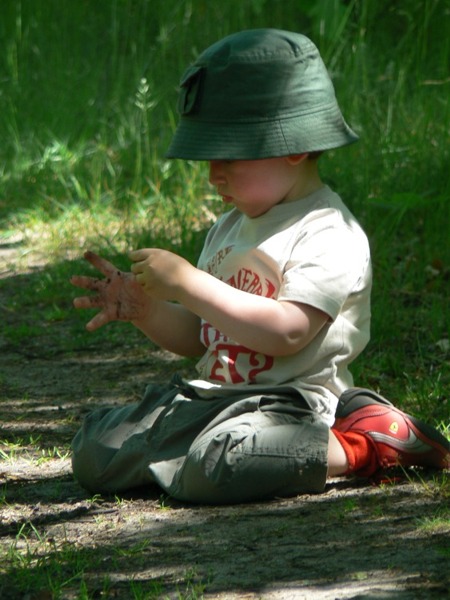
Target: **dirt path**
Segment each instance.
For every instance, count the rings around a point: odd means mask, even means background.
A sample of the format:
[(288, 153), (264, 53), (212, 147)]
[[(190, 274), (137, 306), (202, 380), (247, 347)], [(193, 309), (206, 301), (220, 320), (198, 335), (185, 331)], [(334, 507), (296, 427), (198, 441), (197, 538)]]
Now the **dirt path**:
[[(0, 440), (0, 595), (1, 599), (43, 600), (51, 598), (202, 598), (263, 600), (300, 599), (429, 599), (449, 597), (450, 526), (446, 474), (420, 473), (393, 485), (372, 486), (365, 482), (343, 479), (330, 482), (324, 494), (231, 507), (194, 507), (170, 501), (157, 488), (118, 498), (91, 497), (72, 480), (67, 447), (84, 414), (100, 405), (122, 404), (140, 396), (145, 383), (187, 366), (170, 354), (149, 350), (139, 337), (108, 345), (94, 338), (87, 348), (67, 344), (74, 326), (63, 319), (17, 343), (0, 330)], [(0, 309), (5, 331), (30, 320), (10, 302), (12, 297), (46, 271), (39, 260), (29, 262), (24, 274), (13, 272), (10, 266), (18, 247), (0, 247)]]

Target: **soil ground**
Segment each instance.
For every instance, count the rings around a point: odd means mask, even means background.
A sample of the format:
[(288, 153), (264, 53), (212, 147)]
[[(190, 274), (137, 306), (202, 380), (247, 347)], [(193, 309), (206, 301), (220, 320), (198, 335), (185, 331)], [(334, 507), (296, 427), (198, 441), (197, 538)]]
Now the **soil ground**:
[[(0, 444), (0, 597), (4, 599), (42, 600), (54, 598), (48, 574), (60, 581), (60, 598), (189, 598), (265, 600), (304, 599), (421, 599), (448, 598), (450, 589), (449, 542), (448, 474), (415, 473), (375, 486), (361, 479), (330, 480), (324, 493), (236, 506), (217, 507), (184, 505), (168, 499), (155, 487), (119, 497), (92, 497), (73, 481), (67, 448), (84, 415), (97, 406), (123, 404), (140, 397), (146, 382), (164, 377), (187, 364), (173, 356), (149, 348), (141, 337), (111, 346), (94, 340), (87, 348), (64, 350), (72, 329), (62, 320), (37, 340), (34, 336), (15, 344), (0, 334)], [(9, 284), (1, 288), (0, 307), (3, 323), (19, 326), (25, 316), (11, 308), (10, 297), (32, 282), (44, 265), (36, 257), (20, 275), (9, 268), (14, 248), (5, 244), (0, 249), (0, 277)], [(80, 594), (81, 572), (85, 583), (85, 595)]]

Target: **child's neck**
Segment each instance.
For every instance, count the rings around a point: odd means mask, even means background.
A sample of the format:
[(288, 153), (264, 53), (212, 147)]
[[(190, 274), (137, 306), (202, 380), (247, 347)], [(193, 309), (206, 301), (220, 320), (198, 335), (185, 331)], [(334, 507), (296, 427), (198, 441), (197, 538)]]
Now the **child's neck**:
[(311, 160), (307, 159), (298, 164), (298, 175), (296, 185), (293, 187), (288, 196), (283, 202), (287, 202), (300, 200), (308, 196), (318, 190), (325, 186), (321, 179), (318, 168), (317, 160)]

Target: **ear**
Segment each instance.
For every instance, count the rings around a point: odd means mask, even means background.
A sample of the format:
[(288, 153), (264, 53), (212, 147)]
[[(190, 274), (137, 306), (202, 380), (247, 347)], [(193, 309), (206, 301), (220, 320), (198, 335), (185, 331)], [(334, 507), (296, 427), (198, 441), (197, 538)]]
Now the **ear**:
[(287, 156), (286, 159), (290, 165), (294, 166), (300, 164), (308, 155), (308, 153), (301, 153), (303, 154), (299, 154), (291, 155)]

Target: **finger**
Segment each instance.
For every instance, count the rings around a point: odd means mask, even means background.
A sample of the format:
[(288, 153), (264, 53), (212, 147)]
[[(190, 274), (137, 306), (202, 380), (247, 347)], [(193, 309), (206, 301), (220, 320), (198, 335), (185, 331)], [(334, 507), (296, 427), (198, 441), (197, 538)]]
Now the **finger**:
[(135, 274), (142, 273), (144, 269), (144, 263), (142, 262), (137, 262), (132, 264), (130, 269), (133, 274)]
[(96, 330), (110, 322), (112, 320), (103, 312), (101, 312), (96, 315), (87, 323), (86, 328), (87, 330), (91, 332)]
[(139, 250), (130, 251), (128, 255), (131, 261), (135, 263), (138, 262), (144, 261), (149, 255), (151, 253), (151, 249), (137, 249)]
[(70, 283), (75, 286), (92, 291), (98, 291), (102, 282), (100, 279), (86, 276), (72, 276), (70, 279)]
[(75, 308), (80, 309), (99, 308), (103, 307), (103, 300), (98, 296), (85, 296), (81, 297), (78, 297), (73, 300), (73, 304)]
[(107, 277), (110, 277), (120, 271), (112, 264), (112, 263), (103, 258), (91, 251), (84, 252), (84, 258), (97, 269)]

